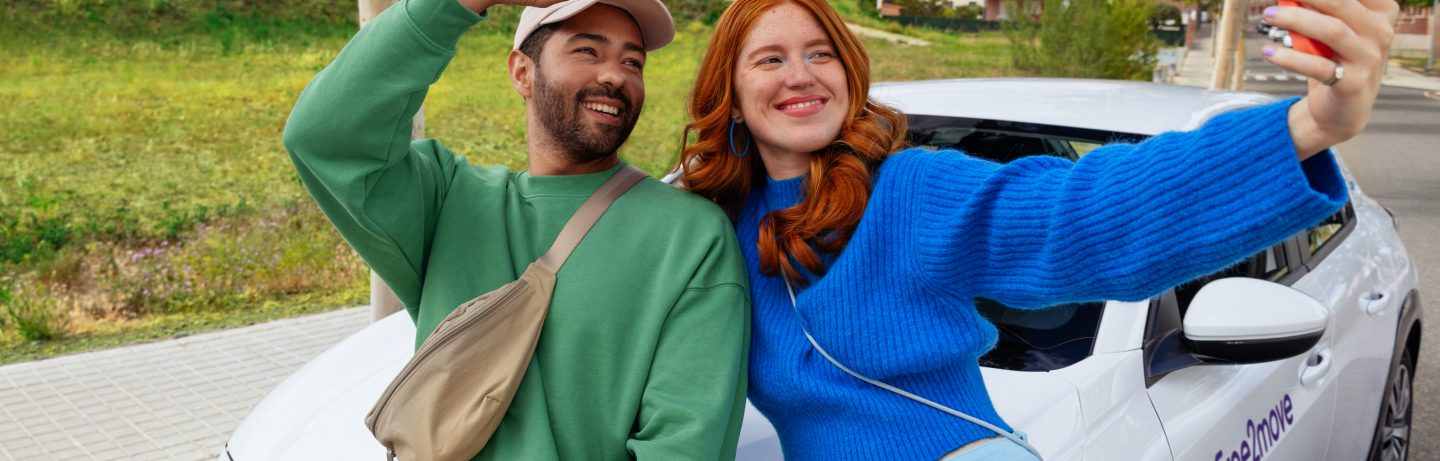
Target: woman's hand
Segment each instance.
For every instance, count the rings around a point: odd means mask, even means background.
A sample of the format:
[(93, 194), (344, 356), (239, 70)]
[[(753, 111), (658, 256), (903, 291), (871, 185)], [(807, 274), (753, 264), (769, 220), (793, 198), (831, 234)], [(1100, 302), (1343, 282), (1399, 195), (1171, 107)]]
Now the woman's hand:
[(506, 4), (517, 5), (525, 7), (530, 7), (545, 8), (565, 0), (456, 0), (462, 5), (474, 12), (478, 14), (490, 7), (496, 5)]
[[(1309, 79), (1307, 96), (1290, 108), (1289, 127), (1297, 152), (1302, 160), (1329, 147), (1349, 139), (1361, 132), (1368, 121), (1378, 94), (1392, 39), (1399, 9), (1395, 0), (1301, 0), (1310, 8), (1294, 7), (1271, 7), (1266, 10), (1267, 22), (1279, 27), (1324, 43), (1335, 51), (1334, 60), (1281, 47), (1267, 45), (1265, 51), (1266, 59), (1280, 67), (1304, 75)], [(1343, 66), (1343, 77), (1329, 85), (1324, 84), (1336, 77), (1336, 66)]]

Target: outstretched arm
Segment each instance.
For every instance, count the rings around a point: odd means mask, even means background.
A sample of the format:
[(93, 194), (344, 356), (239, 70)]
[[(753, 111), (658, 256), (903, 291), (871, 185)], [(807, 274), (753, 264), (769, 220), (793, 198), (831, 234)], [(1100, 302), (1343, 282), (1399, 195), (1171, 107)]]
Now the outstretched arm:
[[(1135, 145), (1113, 144), (1096, 149), (1076, 163), (1052, 157), (1029, 157), (1004, 165), (955, 154), (903, 153), (888, 159), (885, 168), (911, 168), (923, 172), (908, 180), (920, 184), (914, 206), (895, 206), (911, 220), (919, 271), (941, 287), (951, 287), (1017, 307), (1041, 307), (1060, 303), (1109, 299), (1138, 300), (1195, 277), (1217, 271), (1328, 216), (1347, 200), (1347, 190), (1332, 154), (1327, 152), (1298, 162), (1284, 121), (1292, 100), (1222, 115), (1196, 131), (1162, 134)], [(908, 187), (903, 184), (877, 183), (877, 187)]]

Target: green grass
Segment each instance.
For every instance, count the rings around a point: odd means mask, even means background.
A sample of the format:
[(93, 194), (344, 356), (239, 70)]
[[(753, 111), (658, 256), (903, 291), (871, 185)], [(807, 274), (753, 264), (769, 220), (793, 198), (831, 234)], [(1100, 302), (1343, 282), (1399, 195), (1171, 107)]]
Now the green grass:
[(1431, 76), (1440, 76), (1440, 65), (1436, 65), (1434, 69), (1426, 71), (1427, 58), (1423, 57), (1392, 57), (1389, 59), (1400, 63), (1405, 69)]
[(122, 322), (99, 322), (83, 325), (66, 335), (49, 341), (27, 341), (14, 335), (0, 335), (0, 365), (52, 357), (66, 354), (175, 338), (216, 330), (251, 325), (268, 321), (330, 311), (338, 307), (353, 306), (364, 303), (365, 287), (338, 291), (309, 293), (280, 300), (268, 300), (255, 303), (244, 309), (198, 314), (169, 314), (152, 316), (137, 320)]
[[(0, 364), (251, 323), (366, 302), (366, 268), (322, 218), (297, 179), (279, 138), (287, 115), (301, 89), (343, 46), (352, 31), (344, 25), (224, 18), (174, 29), (140, 32), (27, 24), (14, 28), (0, 21), (0, 106), (0, 197), (0, 347)], [(504, 60), (512, 42), (502, 16), (463, 38), (459, 54), (430, 93), (426, 106), (426, 135), (441, 140), (475, 164), (525, 168), (524, 104), (506, 82)], [(678, 153), (687, 93), (712, 28), (699, 23), (684, 23), (672, 45), (653, 54), (646, 69), (647, 105), (621, 157), (654, 174), (670, 168)], [(999, 34), (953, 35), (926, 30), (920, 34), (936, 46), (920, 48), (867, 40), (876, 81), (1004, 75), (1011, 72), (1005, 41)], [(33, 326), (58, 323), (51, 339)]]

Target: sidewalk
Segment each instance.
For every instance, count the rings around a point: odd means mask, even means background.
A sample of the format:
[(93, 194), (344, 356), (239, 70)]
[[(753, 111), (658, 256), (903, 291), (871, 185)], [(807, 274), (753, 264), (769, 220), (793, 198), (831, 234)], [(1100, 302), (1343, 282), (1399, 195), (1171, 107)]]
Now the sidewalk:
[[(1198, 32), (1193, 45), (1184, 58), (1174, 81), (1175, 84), (1209, 88), (1214, 74), (1215, 62), (1211, 49), (1212, 43), (1209, 33), (1210, 26), (1206, 25)], [(1429, 91), (1440, 91), (1440, 78), (1427, 76), (1407, 70), (1392, 62), (1388, 67), (1386, 75), (1382, 78), (1382, 85)]]
[(369, 324), (369, 307), (361, 307), (164, 341), (0, 367), (0, 461), (63, 460), (156, 460), (215, 461), (232, 431), (256, 403), (284, 378), (327, 348)]
[(851, 31), (857, 35), (867, 37), (875, 38), (887, 41), (893, 43), (914, 46), (930, 46), (929, 42), (924, 40), (874, 29), (847, 22), (846, 24)]

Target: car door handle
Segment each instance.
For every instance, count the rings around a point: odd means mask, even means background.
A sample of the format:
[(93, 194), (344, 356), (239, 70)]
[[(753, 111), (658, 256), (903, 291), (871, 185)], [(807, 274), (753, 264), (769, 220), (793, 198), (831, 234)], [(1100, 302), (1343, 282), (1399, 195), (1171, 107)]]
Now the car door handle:
[(1362, 296), (1361, 303), (1367, 315), (1376, 316), (1383, 314), (1387, 301), (1387, 294), (1382, 291), (1372, 291)]
[(1326, 348), (1311, 355), (1310, 357), (1301, 368), (1300, 377), (1301, 384), (1305, 386), (1309, 386), (1315, 383), (1328, 372), (1331, 367), (1331, 353), (1330, 349)]

